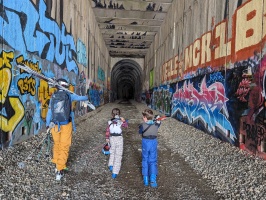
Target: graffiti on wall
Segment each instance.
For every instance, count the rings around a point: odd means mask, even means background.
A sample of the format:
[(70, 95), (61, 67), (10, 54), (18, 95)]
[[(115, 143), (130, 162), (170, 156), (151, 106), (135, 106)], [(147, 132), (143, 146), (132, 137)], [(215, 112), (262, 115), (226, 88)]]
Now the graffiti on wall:
[(56, 22), (45, 15), (46, 7), (44, 0), (40, 0), (37, 9), (31, 1), (23, 1), (9, 0), (7, 1), (3, 1), (2, 13), (0, 17), (0, 25), (0, 37), (4, 42), (6, 44), (20, 52), (27, 52), (36, 53), (41, 58), (57, 64), (63, 69), (66, 67), (68, 71), (73, 71), (78, 75), (78, 67), (75, 61), (77, 56), (75, 44), (73, 37), (67, 33), (63, 22), (60, 28)]
[(25, 110), (23, 105), (19, 97), (20, 96), (14, 96), (9, 93), (11, 87), (12, 81), (12, 62), (14, 58), (14, 53), (12, 52), (8, 52), (2, 51), (0, 55), (0, 76), (1, 80), (0, 85), (1, 94), (0, 99), (0, 106), (1, 104), (0, 110), (1, 110), (0, 114), (1, 124), (0, 122), (1, 136), (1, 144), (5, 143), (12, 140), (12, 133), (21, 121), (24, 115)]
[(77, 45), (77, 61), (84, 66), (87, 67), (88, 60), (87, 59), (87, 52), (85, 44), (79, 39), (78, 38)]
[(104, 81), (105, 79), (105, 73), (103, 69), (99, 66), (98, 67), (98, 78), (99, 80)]
[[(237, 139), (235, 132), (229, 120), (229, 115), (226, 102), (227, 103), (228, 99), (226, 96), (224, 85), (224, 80), (223, 76), (220, 71), (215, 74), (205, 75), (202, 77), (198, 77), (194, 79), (181, 81), (177, 84), (175, 93), (173, 95), (172, 104), (172, 116), (176, 118), (185, 123), (190, 124), (206, 132), (229, 142), (235, 144)], [(212, 79), (215, 77), (220, 77), (221, 82), (216, 79)]]
[(54, 87), (51, 88), (46, 81), (42, 80), (40, 80), (40, 83), (38, 89), (38, 101), (40, 102), (41, 112), (41, 117), (44, 121), (45, 120), (47, 112), (48, 112), (48, 108), (50, 100), (51, 95), (56, 91), (56, 88)]
[(149, 80), (149, 87), (152, 88), (153, 88), (154, 84), (154, 69), (152, 69), (151, 71), (150, 69)]
[[(86, 94), (86, 79), (85, 72), (83, 71), (81, 71), (79, 75), (79, 79), (78, 80), (77, 85), (73, 86), (73, 90), (72, 90), (73, 92), (75, 87), (75, 93), (80, 95), (85, 96)], [(82, 101), (78, 101), (77, 103), (76, 101), (73, 108), (75, 108), (77, 114), (80, 116), (84, 115), (87, 111), (87, 109), (84, 109), (84, 105)]]
[[(265, 41), (266, 29), (263, 29), (263, 17), (265, 13), (265, 9), (261, 9), (264, 0), (259, 0), (255, 1), (247, 1), (235, 10), (232, 19), (232, 27), (228, 28), (228, 19), (221, 21), (209, 31), (196, 38), (193, 43), (186, 47), (176, 55), (161, 66), (161, 83), (176, 82), (175, 92), (172, 99), (172, 108), (171, 115), (179, 120), (191, 125), (225, 141), (257, 154), (262, 154), (266, 159), (266, 131), (265, 84), (266, 62), (265, 56), (266, 48)], [(232, 31), (231, 38), (228, 38), (227, 30)], [(153, 106), (157, 107), (156, 103)]]
[(89, 99), (92, 104), (96, 106), (99, 106), (103, 104), (104, 102), (104, 96), (103, 87), (100, 86), (96, 83), (91, 83), (89, 88), (87, 92), (88, 96), (89, 94)]
[[(0, 55), (0, 61), (1, 65), (0, 69), (1, 87), (1, 109), (0, 107), (1, 125), (0, 129), (1, 137), (1, 143), (5, 146), (11, 145), (25, 139), (30, 136), (38, 133), (44, 123), (46, 116), (51, 95), (56, 91), (56, 88), (49, 86), (47, 82), (44, 80), (37, 78), (23, 70), (15, 67), (18, 63), (25, 64), (42, 75), (43, 73), (38, 61), (33, 61), (29, 59), (25, 59), (21, 54), (16, 57), (13, 51), (2, 51)], [(74, 91), (74, 87), (72, 84), (69, 90)]]
[(228, 38), (228, 19), (223, 20), (216, 25), (213, 30), (205, 33), (199, 38), (195, 39), (195, 41), (187, 47), (185, 47), (184, 52), (181, 52), (165, 63), (163, 65), (161, 69), (161, 82), (164, 83), (171, 80), (176, 80), (192, 78), (198, 75), (202, 75), (216, 71), (224, 70), (225, 66), (225, 63), (234, 63), (248, 58), (253, 56), (255, 52), (261, 51), (261, 44), (265, 39), (266, 29), (263, 29), (263, 23), (262, 23), (265, 10), (260, 8), (263, 4), (263, 0), (248, 1), (236, 10), (233, 16), (232, 33), (232, 38)]
[[(238, 103), (242, 103), (242, 114), (240, 117), (240, 147), (249, 151), (255, 153), (259, 152), (259, 154), (266, 151), (266, 103), (265, 88), (266, 82), (265, 78), (266, 74), (266, 59), (265, 55), (261, 57), (261, 60), (256, 59), (256, 57), (243, 62), (239, 62), (238, 65), (246, 67), (246, 70), (243, 70), (241, 75), (242, 79), (238, 87), (236, 95), (239, 95), (239, 90), (244, 91), (241, 93), (241, 98), (238, 98)], [(249, 81), (249, 87), (246, 86)]]
[(159, 111), (167, 116), (170, 116), (171, 114), (171, 103), (173, 92), (173, 87), (172, 87), (168, 84), (169, 85), (164, 85), (153, 89), (152, 100), (152, 106), (151, 106), (154, 110), (158, 110)]
[(86, 54), (86, 48), (80, 39), (77, 43), (78, 45), (77, 52), (73, 36), (67, 33), (64, 23), (59, 26), (55, 20), (48, 17), (47, 18), (45, 0), (39, 0), (36, 5), (31, 0), (18, 1), (13, 0), (1, 1), (0, 30), (0, 39), (1, 43), (0, 56), (0, 89), (1, 93), (0, 106), (0, 117), (1, 121), (0, 126), (0, 146), (10, 146), (28, 138), (34, 134), (38, 134), (43, 127), (48, 109), (51, 94), (55, 92), (56, 88), (49, 86), (47, 82), (39, 79), (16, 67), (17, 63), (22, 63), (39, 73), (51, 78), (55, 78), (59, 77), (64, 78), (71, 83), (70, 91), (74, 91), (78, 94), (85, 94), (84, 84), (79, 83), (80, 79), (83, 83), (86, 78), (84, 72), (79, 73), (79, 71), (76, 60), (85, 66), (87, 60), (84, 56), (85, 61), (80, 58)]
[(255, 54), (253, 57), (244, 61), (236, 62), (231, 69), (214, 72), (210, 74), (195, 77), (188, 80), (179, 81), (176, 85), (176, 89), (172, 99), (172, 110), (171, 115), (181, 121), (194, 126), (214, 136), (238, 146), (240, 141), (240, 146), (255, 153), (257, 151), (261, 151), (262, 148), (265, 153), (265, 144), (266, 132), (265, 127), (266, 123), (265, 94), (265, 75), (266, 61), (265, 56), (261, 56), (261, 62)]

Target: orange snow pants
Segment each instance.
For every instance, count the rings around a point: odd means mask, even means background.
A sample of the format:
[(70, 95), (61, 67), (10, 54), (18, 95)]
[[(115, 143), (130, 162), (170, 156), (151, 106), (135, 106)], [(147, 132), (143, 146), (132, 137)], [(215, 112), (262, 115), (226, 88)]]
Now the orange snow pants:
[(69, 153), (70, 148), (72, 140), (72, 122), (67, 123), (69, 124), (64, 125), (60, 125), (60, 130), (58, 130), (58, 125), (51, 129), (51, 133), (53, 138), (54, 143), (53, 150), (53, 157), (52, 162), (56, 164), (56, 167), (58, 171), (62, 170), (62, 169), (66, 168), (66, 164), (68, 159)]

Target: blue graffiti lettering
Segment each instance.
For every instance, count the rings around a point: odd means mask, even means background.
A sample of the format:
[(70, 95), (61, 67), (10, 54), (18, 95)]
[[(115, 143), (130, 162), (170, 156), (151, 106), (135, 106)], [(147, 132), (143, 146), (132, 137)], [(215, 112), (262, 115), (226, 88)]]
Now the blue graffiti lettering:
[(0, 18), (0, 23), (4, 25), (0, 27), (0, 36), (8, 45), (17, 50), (21, 52), (25, 52), (28, 51), (33, 53), (37, 52), (40, 57), (56, 63), (62, 67), (66, 67), (68, 71), (73, 71), (78, 75), (78, 67), (75, 61), (76, 57), (76, 49), (74, 40), (72, 36), (66, 32), (66, 28), (64, 24), (62, 24), (61, 29), (53, 19), (50, 19), (45, 16), (46, 6), (44, 0), (39, 0), (39, 10), (37, 10), (31, 1), (23, 1), (10, 0), (6, 1), (3, 1), (3, 6), (4, 12)]
[(224, 79), (221, 73), (222, 72), (215, 72), (217, 73), (210, 74), (210, 78), (209, 79), (208, 84), (211, 84), (216, 82), (220, 82), (224, 83)]
[(79, 39), (78, 38), (77, 45), (77, 61), (81, 64), (85, 66), (87, 66), (87, 54), (86, 47), (83, 42)]
[[(202, 121), (206, 124), (206, 129), (210, 133), (214, 133), (218, 128), (225, 136), (229, 131), (231, 140), (235, 142), (236, 136), (234, 130), (228, 118), (228, 110), (227, 112), (225, 97), (216, 90), (216, 93), (213, 86), (204, 89), (205, 93), (201, 90), (199, 93), (191, 84), (187, 84), (185, 80), (182, 86), (179, 87), (173, 97), (172, 102), (172, 116), (175, 116), (181, 120), (186, 119), (189, 124), (191, 124), (196, 121), (200, 119)], [(219, 99), (219, 101), (212, 101), (216, 99)], [(202, 85), (204, 83), (204, 79), (203, 81)]]
[(105, 73), (103, 69), (99, 67), (98, 68), (98, 79), (104, 81), (105, 79)]

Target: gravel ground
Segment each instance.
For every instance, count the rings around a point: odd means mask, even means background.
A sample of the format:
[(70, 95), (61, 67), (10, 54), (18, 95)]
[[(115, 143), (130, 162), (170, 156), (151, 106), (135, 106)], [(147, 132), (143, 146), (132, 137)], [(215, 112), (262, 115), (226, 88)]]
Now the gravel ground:
[[(54, 171), (55, 167), (50, 161), (50, 156), (45, 156), (45, 152), (39, 156), (39, 162), (35, 162), (41, 149), (36, 147), (42, 143), (44, 148), (47, 144), (42, 142), (46, 134), (42, 133), (13, 147), (0, 151), (0, 199), (130, 199), (147, 199), (151, 200), (160, 199), (239, 199), (266, 199), (266, 174), (265, 161), (254, 157), (229, 144), (214, 138), (194, 128), (171, 118), (164, 120), (159, 130), (158, 161), (159, 174), (158, 179), (158, 188), (144, 187), (142, 182), (141, 171), (141, 139), (137, 132), (142, 119), (141, 113), (147, 106), (133, 101), (130, 103), (117, 101), (116, 103), (109, 103), (77, 119), (77, 133), (73, 135), (73, 140), (68, 163), (69, 170), (61, 181), (56, 181)], [(122, 116), (129, 120), (129, 128), (124, 130), (124, 152), (121, 171), (116, 179), (111, 179), (111, 172), (107, 169), (108, 156), (102, 154), (101, 149), (105, 139), (105, 129), (113, 107), (121, 108)]]

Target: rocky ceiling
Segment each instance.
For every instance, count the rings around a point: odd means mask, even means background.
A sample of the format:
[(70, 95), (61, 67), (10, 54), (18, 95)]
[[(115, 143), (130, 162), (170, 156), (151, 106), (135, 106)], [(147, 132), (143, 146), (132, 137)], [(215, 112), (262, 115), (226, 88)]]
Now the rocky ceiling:
[(92, 0), (93, 11), (109, 52), (111, 57), (126, 57), (143, 58), (147, 52), (157, 33), (160, 29), (160, 27), (173, 0)]

